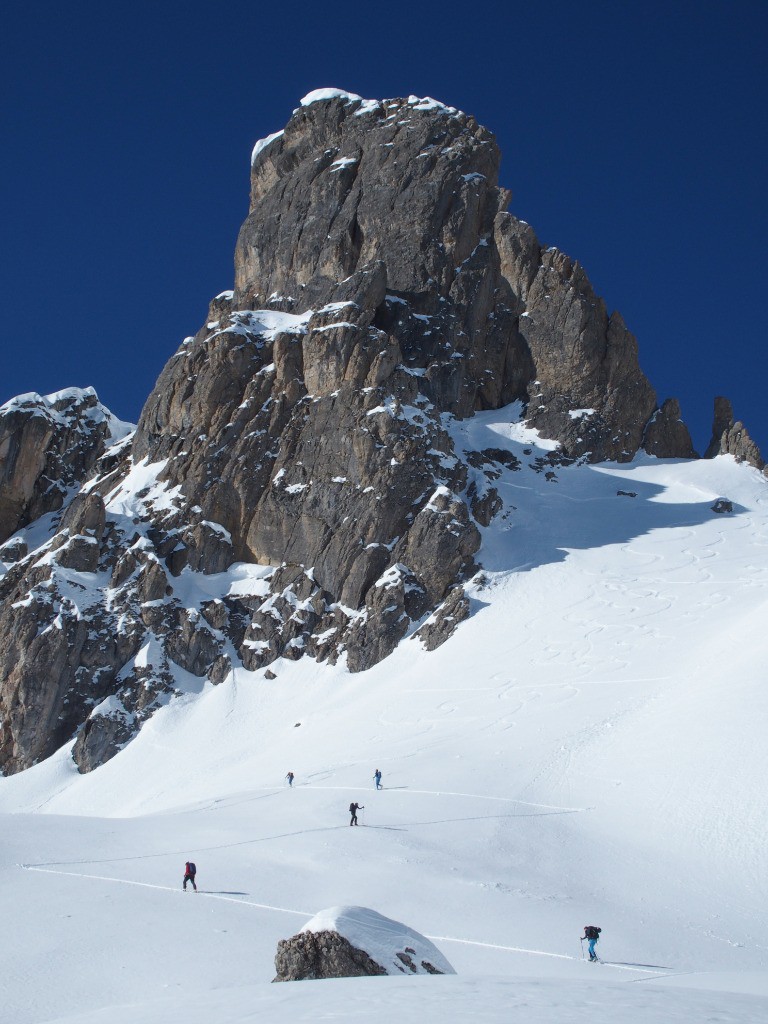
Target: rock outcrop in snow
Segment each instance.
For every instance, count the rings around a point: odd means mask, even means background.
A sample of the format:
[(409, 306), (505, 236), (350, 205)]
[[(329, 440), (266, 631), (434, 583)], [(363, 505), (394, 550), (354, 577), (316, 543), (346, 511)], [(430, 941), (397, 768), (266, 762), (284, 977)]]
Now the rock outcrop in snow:
[(716, 397), (714, 404), (712, 438), (705, 454), (705, 458), (713, 458), (721, 454), (731, 454), (738, 462), (745, 462), (760, 470), (765, 469), (765, 462), (757, 446), (751, 438), (741, 421), (735, 421), (731, 402), (725, 397)]
[[(430, 650), (447, 640), (471, 609), (462, 584), (479, 568), (482, 530), (515, 510), (506, 506), (493, 482), (520, 464), (506, 448), (465, 449), (456, 443), (456, 423), (479, 411), (507, 406), (555, 443), (553, 452), (530, 463), (551, 482), (563, 462), (631, 459), (641, 447), (660, 458), (695, 455), (675, 399), (660, 406), (638, 363), (636, 342), (617, 313), (609, 314), (578, 263), (539, 242), (531, 228), (505, 210), (511, 195), (497, 184), (500, 156), (493, 135), (466, 114), (426, 98), (367, 101), (334, 89), (307, 96), (286, 127), (255, 146), (251, 174), (251, 207), (237, 243), (235, 289), (213, 299), (204, 326), (170, 358), (146, 404), (132, 442), (91, 391), (22, 397), (0, 409), (0, 542), (0, 697), (0, 766), (6, 772), (22, 770), (77, 736), (72, 753), (84, 772), (112, 757), (164, 700), (224, 680), (234, 666), (252, 671), (306, 655), (363, 670), (384, 658), (410, 634)], [(729, 411), (716, 449), (759, 462)]]
[(319, 913), (290, 939), (280, 941), (275, 959), (276, 982), (330, 978), (390, 975), (456, 974), (454, 969), (431, 941), (419, 933), (370, 909), (359, 907), (334, 907)]

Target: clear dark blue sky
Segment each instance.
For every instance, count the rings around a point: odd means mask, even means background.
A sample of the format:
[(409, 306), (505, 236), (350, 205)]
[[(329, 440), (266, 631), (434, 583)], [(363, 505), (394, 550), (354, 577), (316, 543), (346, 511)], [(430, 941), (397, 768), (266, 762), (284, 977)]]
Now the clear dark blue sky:
[(639, 340), (641, 364), (661, 399), (677, 395), (699, 450), (709, 441), (713, 395), (724, 393), (768, 456), (765, 238), (767, 234), (766, 54), (767, 0), (602, 0), (460, 4), (393, 0), (388, 3), (131, 2), (9, 2), (0, 16), (1, 245), (0, 402), (22, 392), (92, 385), (117, 416), (135, 420), (166, 359), (202, 322), (209, 298), (233, 284), (232, 259), (237, 230), (247, 212), (250, 151), (255, 140), (282, 127), (304, 93), (330, 85), (373, 98), (427, 94), (472, 113), (497, 135), (503, 154), (501, 183), (513, 190), (512, 212), (531, 223), (544, 244), (557, 246), (581, 261), (610, 309), (619, 309)]

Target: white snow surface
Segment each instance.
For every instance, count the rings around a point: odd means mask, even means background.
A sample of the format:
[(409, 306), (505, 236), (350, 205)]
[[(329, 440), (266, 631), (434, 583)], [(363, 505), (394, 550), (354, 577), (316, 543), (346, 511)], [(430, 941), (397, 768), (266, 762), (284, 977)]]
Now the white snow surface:
[[(360, 101), (362, 105), (356, 112), (358, 116), (379, 108), (383, 105), (383, 100), (365, 99), (360, 95), (336, 88), (321, 88), (312, 91), (300, 100), (300, 107), (306, 107), (318, 102), (336, 99), (340, 99), (350, 102)], [(406, 102), (412, 109), (423, 111), (442, 110), (453, 115), (459, 113), (458, 109), (447, 105), (431, 97), (419, 97), (415, 95), (409, 95)], [(271, 136), (269, 142), (273, 138), (277, 136)]]
[(357, 94), (348, 92), (339, 88), (330, 88), (320, 88), (312, 91), (303, 97), (300, 101), (300, 106), (305, 107), (317, 102), (330, 100), (338, 98), (351, 102), (364, 99)]
[[(0, 894), (9, 936), (0, 983), (0, 1016), (15, 1024), (145, 1024), (321, 1021), (560, 1022), (585, 1016), (614, 1024), (766, 1021), (768, 1014), (768, 805), (765, 799), (768, 636), (768, 484), (761, 474), (726, 457), (692, 462), (638, 457), (633, 463), (556, 468), (556, 482), (529, 466), (553, 447), (519, 424), (510, 408), (447, 424), (458, 450), (503, 449), (520, 460), (520, 469), (497, 465), (504, 508), (482, 535), (482, 572), (468, 585), (472, 614), (445, 645), (428, 654), (414, 637), (403, 642), (392, 656), (362, 675), (305, 659), (273, 663), (274, 679), (237, 669), (218, 687), (187, 674), (183, 695), (167, 703), (116, 757), (89, 775), (79, 776), (66, 746), (46, 761), (0, 782)], [(327, 907), (364, 907), (420, 932), (453, 964), (457, 976), (351, 979), (271, 985), (275, 947)], [(191, 607), (226, 592), (266, 592), (265, 567), (240, 565), (216, 578), (184, 573), (174, 584)], [(601, 926), (600, 965), (583, 962), (580, 938), (587, 923)], [(109, 496), (110, 515), (132, 516), (140, 507), (125, 485)], [(135, 488), (154, 487), (155, 500), (173, 500), (157, 483), (158, 465), (135, 467)], [(184, 860), (198, 865), (198, 894), (180, 891)], [(361, 802), (360, 827), (349, 828), (350, 801)], [(718, 496), (734, 503), (731, 515), (711, 512)], [(383, 772), (383, 790), (373, 788), (376, 766)]]
[(284, 135), (284, 130), (280, 130), (261, 139), (256, 142), (253, 148), (251, 158), (251, 165), (253, 165), (262, 151), (274, 141)]
[(256, 335), (270, 341), (274, 339), (278, 333), (305, 333), (306, 326), (314, 311), (310, 309), (300, 314), (294, 314), (268, 309), (263, 310), (239, 311), (228, 318), (224, 327), (216, 333), (212, 335), (206, 340), (210, 341), (222, 334), (239, 334), (245, 337)]
[[(81, 414), (94, 426), (106, 421), (108, 429), (107, 440), (110, 444), (119, 442), (135, 430), (135, 424), (120, 420), (105, 406), (98, 401), (98, 395), (93, 387), (82, 388), (72, 387), (45, 395), (34, 392), (26, 393), (16, 396), (0, 406), (0, 415), (16, 411), (30, 411), (46, 417), (57, 425), (66, 426), (77, 412), (80, 405), (90, 398), (96, 399), (97, 405)], [(56, 404), (64, 403), (64, 410), (55, 409)]]

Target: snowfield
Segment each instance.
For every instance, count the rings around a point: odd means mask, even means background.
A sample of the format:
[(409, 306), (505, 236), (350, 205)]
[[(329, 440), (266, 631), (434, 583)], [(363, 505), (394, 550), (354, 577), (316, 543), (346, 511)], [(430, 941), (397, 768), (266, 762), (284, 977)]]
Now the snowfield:
[[(713, 1020), (744, 1023), (768, 1020), (768, 810), (766, 805), (768, 693), (768, 484), (762, 475), (726, 457), (693, 463), (640, 457), (630, 464), (557, 468), (554, 482), (528, 465), (550, 447), (505, 418), (503, 410), (450, 426), (459, 449), (507, 449), (522, 461), (495, 482), (506, 508), (483, 534), (482, 571), (471, 584), (472, 616), (442, 648), (428, 654), (411, 638), (382, 663), (362, 675), (305, 660), (272, 664), (276, 679), (238, 669), (219, 687), (199, 681), (159, 711), (117, 757), (89, 775), (79, 776), (67, 749), (18, 776), (0, 780), (0, 882), (7, 940), (0, 983), (0, 1019), (15, 1024), (217, 1024), (320, 1021), (559, 1022), (583, 1017), (620, 1024)], [(275, 947), (327, 907), (368, 907), (427, 936), (456, 970), (456, 976), (351, 979), (271, 985)], [(580, 938), (585, 924), (601, 925), (600, 965), (583, 962)], [(199, 894), (180, 891), (184, 861), (197, 861)], [(348, 827), (351, 800), (364, 804), (359, 828)], [(713, 513), (718, 497), (733, 502), (732, 514)], [(383, 772), (383, 790), (374, 789), (375, 768)]]

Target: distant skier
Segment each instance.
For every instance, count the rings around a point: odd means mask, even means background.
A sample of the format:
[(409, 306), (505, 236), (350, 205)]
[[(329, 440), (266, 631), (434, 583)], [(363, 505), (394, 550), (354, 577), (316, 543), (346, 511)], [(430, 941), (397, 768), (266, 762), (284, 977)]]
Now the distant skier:
[(359, 823), (357, 817), (357, 811), (365, 807), (355, 802), (351, 802), (349, 809), (351, 816), (350, 826), (355, 825), (356, 827)]
[(375, 781), (375, 785), (377, 790), (382, 789), (381, 782), (382, 774), (379, 769), (376, 769), (375, 773), (373, 777)]
[(186, 892), (187, 881), (191, 882), (192, 887), (196, 893), (197, 890), (195, 881), (196, 871), (196, 867), (195, 863), (190, 861), (185, 863), (185, 872), (183, 882), (183, 888)]
[(294, 779), (294, 773), (291, 771), (289, 771), (286, 776), (286, 778), (289, 784), (289, 787), (293, 787), (292, 786)]
[(581, 939), (581, 941), (588, 940), (589, 960), (592, 962), (598, 961), (598, 957), (595, 951), (595, 945), (599, 939), (601, 928), (589, 925), (584, 927), (584, 935)]

